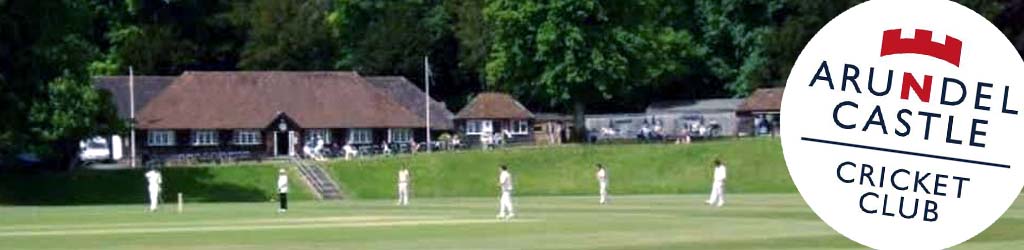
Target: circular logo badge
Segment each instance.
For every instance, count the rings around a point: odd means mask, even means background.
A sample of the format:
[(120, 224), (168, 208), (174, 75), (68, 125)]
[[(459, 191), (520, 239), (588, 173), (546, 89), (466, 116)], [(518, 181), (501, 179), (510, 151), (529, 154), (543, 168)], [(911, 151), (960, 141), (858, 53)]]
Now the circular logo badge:
[(816, 214), (836, 231), (861, 244), (878, 249), (943, 249), (962, 243), (986, 229), (1004, 213), (1018, 196), (1024, 183), (1024, 158), (1019, 157), (1024, 126), (1024, 63), (1015, 49), (999, 30), (979, 14), (954, 2), (937, 0), (889, 1), (876, 0), (861, 4), (843, 13), (824, 26), (810, 41), (800, 55), (789, 76), (782, 101), (781, 132), (784, 155), (792, 178), (802, 196)]

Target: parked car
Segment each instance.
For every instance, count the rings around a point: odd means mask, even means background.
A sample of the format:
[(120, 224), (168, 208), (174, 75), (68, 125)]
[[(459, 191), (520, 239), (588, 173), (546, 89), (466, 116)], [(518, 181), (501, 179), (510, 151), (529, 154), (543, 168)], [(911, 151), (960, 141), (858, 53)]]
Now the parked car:
[(84, 140), (79, 143), (80, 148), (79, 157), (82, 162), (111, 162), (119, 160), (123, 158), (122, 149), (123, 149), (121, 137), (116, 135), (110, 137), (111, 141), (106, 137), (100, 136), (91, 138)]

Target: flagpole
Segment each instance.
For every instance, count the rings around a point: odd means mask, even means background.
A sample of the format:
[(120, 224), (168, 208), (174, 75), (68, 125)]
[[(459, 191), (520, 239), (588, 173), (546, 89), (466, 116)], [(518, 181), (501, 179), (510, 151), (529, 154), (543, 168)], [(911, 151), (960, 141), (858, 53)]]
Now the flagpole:
[(424, 72), (425, 76), (425, 103), (426, 125), (426, 139), (427, 153), (432, 152), (431, 134), (430, 125), (431, 118), (430, 115), (430, 73), (429, 62), (428, 57), (424, 57), (424, 62), (425, 68)]
[(136, 168), (136, 142), (135, 119), (135, 106), (134, 83), (134, 79), (133, 68), (129, 65), (129, 73), (130, 111), (130, 118), (129, 122), (130, 132), (130, 139), (131, 153), (130, 164), (131, 168)]

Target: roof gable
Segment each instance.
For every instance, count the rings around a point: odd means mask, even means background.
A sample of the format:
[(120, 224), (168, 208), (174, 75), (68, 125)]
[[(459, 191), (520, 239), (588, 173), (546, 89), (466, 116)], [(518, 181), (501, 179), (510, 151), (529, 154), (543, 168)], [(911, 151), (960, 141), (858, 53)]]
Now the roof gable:
[(738, 110), (744, 112), (778, 112), (781, 108), (781, 102), (784, 91), (784, 87), (778, 87), (774, 88), (764, 88), (758, 89), (745, 100), (740, 106)]
[[(426, 96), (425, 92), (404, 77), (398, 76), (377, 76), (375, 77), (365, 77), (365, 79), (382, 92), (391, 96), (396, 102), (421, 118), (426, 119), (424, 100)], [(455, 114), (448, 110), (445, 104), (430, 98), (430, 111), (431, 113), (430, 122), (432, 129), (449, 130), (453, 128), (452, 120)]]
[(534, 115), (516, 100), (507, 94), (491, 92), (482, 93), (475, 97), (468, 105), (458, 112), (455, 119), (532, 119)]
[[(129, 76), (102, 76), (94, 78), (94, 87), (111, 93), (111, 97), (117, 110), (118, 117), (122, 119), (130, 119), (131, 108), (129, 80)], [(174, 76), (134, 76), (135, 105), (135, 110), (137, 113), (143, 109), (143, 107), (159, 94), (177, 78)]]

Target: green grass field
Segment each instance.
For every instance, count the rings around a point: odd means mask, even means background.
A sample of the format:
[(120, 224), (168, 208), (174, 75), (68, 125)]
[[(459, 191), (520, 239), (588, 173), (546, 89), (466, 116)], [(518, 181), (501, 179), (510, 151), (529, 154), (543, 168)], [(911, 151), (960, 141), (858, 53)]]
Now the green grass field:
[[(489, 151), (473, 150), (455, 152), (363, 158), (352, 161), (334, 161), (324, 164), (342, 186), (345, 197), (349, 199), (371, 199), (390, 198), (394, 196), (397, 169), (404, 163), (411, 167), (414, 180), (414, 191), (421, 197), (489, 197), (496, 181), (497, 165), (508, 164), (515, 176), (518, 193), (522, 195), (576, 195), (590, 193), (596, 184), (593, 176), (595, 163), (604, 163), (608, 168), (613, 192), (621, 194), (667, 194), (706, 193), (710, 185), (711, 162), (716, 158), (722, 159), (729, 167), (731, 190), (738, 193), (795, 193), (782, 158), (778, 140), (771, 138), (748, 138), (705, 142), (688, 145), (655, 144), (569, 145), (558, 147), (521, 147)], [(146, 198), (144, 170), (89, 171), (81, 170), (68, 173), (0, 173), (0, 204), (15, 205), (66, 205), (142, 203)], [(189, 202), (258, 202), (270, 200), (275, 194), (276, 168), (290, 165), (286, 162), (194, 167), (168, 167), (163, 170), (165, 198), (171, 199), (181, 191)], [(293, 198), (300, 201), (311, 198), (309, 191), (293, 170), (292, 181)]]
[[(0, 204), (15, 205), (65, 205), (141, 203), (147, 200), (146, 181), (143, 177), (145, 170), (125, 170), (79, 171), (68, 173), (0, 173)], [(265, 163), (259, 164), (234, 165), (211, 167), (171, 167), (161, 170), (164, 181), (164, 200), (174, 200), (177, 193), (182, 192), (188, 201), (217, 202), (248, 202), (267, 201), (276, 196), (276, 181), (278, 168), (282, 163)], [(293, 171), (290, 186), (295, 199), (310, 199), (312, 195), (300, 180), (298, 174)]]
[[(834, 232), (812, 213), (795, 191), (783, 161), (778, 139), (763, 138), (755, 139), (731, 139), (684, 145), (640, 144), (507, 149), (492, 151), (465, 151), (329, 162), (326, 166), (343, 187), (345, 201), (314, 202), (294, 171), (291, 198), (297, 200), (287, 214), (277, 214), (273, 187), (278, 163), (226, 167), (172, 168), (164, 170), (166, 191), (186, 193), (185, 213), (176, 214), (173, 204), (156, 213), (144, 213), (145, 189), (141, 171), (84, 171), (56, 174), (0, 175), (0, 249), (437, 249), (860, 249), (864, 248)], [(992, 228), (956, 249), (1020, 249), (1024, 241), (1024, 200), (1019, 200)], [(496, 169), (499, 164), (509, 164), (516, 180), (518, 219), (503, 223), (494, 218), (497, 210)], [(710, 162), (717, 157), (729, 164), (729, 201), (723, 209), (708, 208), (702, 203), (710, 186)], [(396, 207), (393, 202), (396, 169), (406, 163), (413, 169), (412, 207)], [(611, 180), (612, 205), (596, 205), (593, 163), (607, 164)]]
[(731, 191), (743, 193), (796, 193), (782, 157), (780, 142), (774, 138), (746, 138), (742, 139), (728, 139), (684, 145), (660, 144), (634, 144), (612, 145), (515, 148), (490, 151), (475, 150), (393, 157), (331, 162), (327, 164), (342, 185), (347, 196), (354, 198), (389, 198), (394, 196), (397, 169), (407, 163), (412, 172), (415, 191), (420, 197), (480, 197), (492, 195), (491, 191), (495, 184), (499, 165), (507, 163), (515, 177), (517, 192), (524, 195), (577, 195), (591, 193), (597, 184), (594, 179), (595, 163), (607, 165), (613, 192), (621, 194), (660, 194), (705, 193), (710, 187), (712, 161), (718, 157), (728, 165)]
[[(720, 210), (702, 205), (703, 195), (667, 195), (613, 196), (613, 204), (605, 206), (596, 205), (595, 197), (571, 196), (538, 196), (517, 198), (518, 218), (506, 223), (495, 220), (496, 198), (431, 198), (413, 199), (412, 207), (396, 208), (390, 200), (368, 200), (333, 202), (300, 202), (284, 215), (276, 215), (274, 203), (221, 203), (187, 204), (185, 213), (177, 214), (166, 209), (156, 213), (144, 213), (142, 205), (83, 206), (77, 207), (0, 207), (0, 249), (362, 249), (860, 249), (864, 248), (832, 231), (813, 214), (796, 194), (731, 194), (728, 205)], [(1018, 249), (1024, 242), (1024, 202), (1018, 201), (1002, 219), (981, 235), (954, 249)]]

